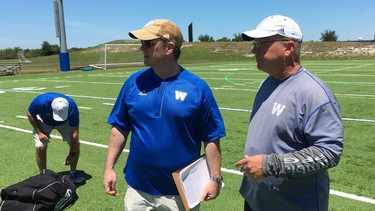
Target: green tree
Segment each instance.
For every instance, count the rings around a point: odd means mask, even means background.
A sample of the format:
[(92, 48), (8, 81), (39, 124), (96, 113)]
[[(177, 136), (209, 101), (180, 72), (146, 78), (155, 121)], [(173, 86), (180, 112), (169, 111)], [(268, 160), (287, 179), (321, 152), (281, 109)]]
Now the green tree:
[(15, 47), (13, 48), (7, 48), (3, 50), (0, 50), (0, 59), (17, 59), (18, 57), (17, 53), (22, 51), (23, 50), (19, 47)]
[(232, 39), (232, 41), (237, 42), (243, 41), (242, 36), (242, 34), (240, 33), (236, 33), (238, 34), (234, 34), (234, 39)]
[(52, 46), (51, 44), (51, 50), (52, 48), (53, 55), (55, 55), (59, 54), (60, 50), (60, 48), (57, 44), (53, 44)]
[(0, 51), (1, 55), (1, 59), (11, 59), (14, 57), (12, 56), (14, 52), (13, 52), (12, 48), (7, 48), (5, 49)]
[(215, 41), (220, 42), (229, 42), (230, 40), (230, 39), (226, 37), (223, 37)]
[(320, 40), (324, 42), (336, 42), (338, 40), (338, 36), (335, 31), (336, 30), (327, 30), (329, 29), (326, 30), (322, 33), (321, 34)]
[(56, 45), (50, 45), (47, 41), (43, 41), (41, 49), (41, 56), (44, 56), (55, 55), (59, 53), (59, 47)]
[(206, 35), (200, 35), (198, 38), (199, 41), (200, 39), (200, 42), (214, 42), (214, 40), (212, 36)]

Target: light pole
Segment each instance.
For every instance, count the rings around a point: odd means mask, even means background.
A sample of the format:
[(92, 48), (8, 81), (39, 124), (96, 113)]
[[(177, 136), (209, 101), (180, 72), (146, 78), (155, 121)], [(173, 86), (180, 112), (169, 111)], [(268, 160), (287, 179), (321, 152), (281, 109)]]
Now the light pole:
[(68, 52), (66, 39), (65, 26), (63, 8), (63, 4), (62, 0), (54, 0), (54, 10), (55, 18), (56, 36), (59, 38), (60, 42), (60, 54), (59, 52), (60, 70), (62, 71), (69, 71), (70, 69), (69, 52)]

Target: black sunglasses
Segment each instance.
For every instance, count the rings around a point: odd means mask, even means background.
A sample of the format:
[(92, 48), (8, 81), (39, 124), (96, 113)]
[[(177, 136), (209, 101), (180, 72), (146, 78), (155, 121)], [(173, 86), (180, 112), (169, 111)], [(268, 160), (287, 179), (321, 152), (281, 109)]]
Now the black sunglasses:
[(265, 47), (268, 43), (280, 42), (287, 41), (291, 41), (287, 39), (274, 39), (276, 40), (272, 40), (258, 41), (254, 41), (251, 43), (251, 47), (254, 48), (261, 48)]
[[(142, 47), (146, 48), (150, 48), (152, 47), (157, 43), (158, 43), (159, 40), (160, 42), (160, 39), (157, 40), (141, 40), (141, 43)], [(161, 39), (162, 40), (161, 41), (165, 42), (168, 40)]]
[(156, 43), (150, 40), (141, 40), (141, 43), (142, 47), (146, 48), (150, 48)]

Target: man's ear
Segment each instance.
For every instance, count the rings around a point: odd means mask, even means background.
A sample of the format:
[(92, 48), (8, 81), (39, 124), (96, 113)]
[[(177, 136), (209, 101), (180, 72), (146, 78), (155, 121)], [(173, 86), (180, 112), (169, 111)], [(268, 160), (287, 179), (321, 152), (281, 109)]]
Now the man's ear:
[(175, 43), (173, 42), (168, 42), (167, 45), (166, 53), (169, 54), (173, 54), (173, 52), (175, 48)]
[(295, 43), (292, 41), (288, 41), (284, 44), (286, 49), (285, 53), (286, 55), (287, 56), (291, 56), (289, 55), (294, 54), (295, 50)]

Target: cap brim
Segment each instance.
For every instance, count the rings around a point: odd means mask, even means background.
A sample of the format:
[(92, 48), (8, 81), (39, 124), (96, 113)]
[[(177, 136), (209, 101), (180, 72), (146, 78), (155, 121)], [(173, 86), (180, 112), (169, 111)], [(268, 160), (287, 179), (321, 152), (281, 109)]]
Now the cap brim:
[(129, 36), (134, 39), (147, 40), (153, 40), (161, 37), (154, 34), (145, 29), (139, 29), (141, 30), (137, 30), (129, 32)]
[(247, 31), (242, 33), (242, 39), (246, 41), (251, 41), (257, 38), (263, 38), (273, 36), (277, 34), (278, 33), (272, 32), (270, 32), (258, 29), (254, 29), (254, 30)]
[(63, 114), (58, 114), (53, 112), (53, 119), (56, 121), (64, 121), (66, 120), (68, 116), (68, 112), (64, 112)]

